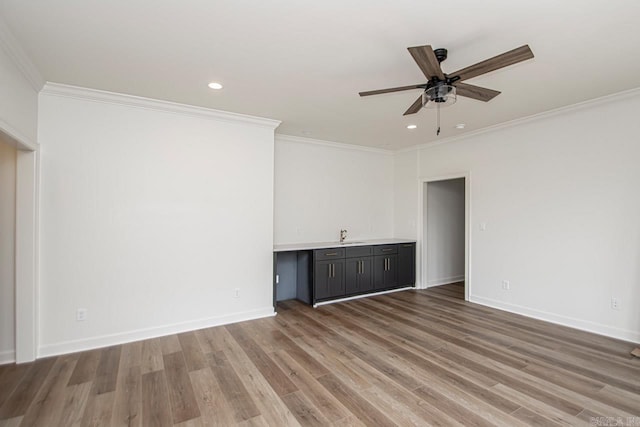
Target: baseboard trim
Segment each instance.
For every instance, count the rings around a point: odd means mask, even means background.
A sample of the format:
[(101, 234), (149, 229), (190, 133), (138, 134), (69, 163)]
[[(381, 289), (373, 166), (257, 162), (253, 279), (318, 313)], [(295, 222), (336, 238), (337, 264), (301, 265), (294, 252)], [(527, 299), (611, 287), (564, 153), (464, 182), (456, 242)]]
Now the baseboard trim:
[(327, 301), (319, 302), (313, 305), (314, 309), (320, 306), (325, 305), (341, 302), (358, 299), (362, 298), (375, 296), (407, 290), (416, 289), (415, 287), (405, 287), (383, 291), (358, 295)]
[(470, 295), (469, 301), (493, 308), (529, 317), (572, 328), (634, 343), (640, 343), (640, 332), (614, 327), (561, 315), (501, 301), (474, 295)]
[(427, 288), (437, 286), (460, 282), (465, 280), (465, 278), (464, 273), (463, 275), (455, 276), (450, 277), (446, 278), (433, 279), (429, 281), (427, 281)]
[(38, 350), (38, 358), (65, 354), (122, 344), (130, 342), (142, 340), (179, 333), (192, 331), (205, 328), (218, 326), (250, 320), (274, 316), (275, 314), (273, 307), (269, 307), (228, 315), (208, 318), (158, 327), (143, 329), (122, 333), (107, 335), (85, 339), (68, 341), (40, 346)]
[(10, 364), (15, 362), (15, 350), (7, 350), (9, 351), (4, 351), (0, 352), (0, 365)]

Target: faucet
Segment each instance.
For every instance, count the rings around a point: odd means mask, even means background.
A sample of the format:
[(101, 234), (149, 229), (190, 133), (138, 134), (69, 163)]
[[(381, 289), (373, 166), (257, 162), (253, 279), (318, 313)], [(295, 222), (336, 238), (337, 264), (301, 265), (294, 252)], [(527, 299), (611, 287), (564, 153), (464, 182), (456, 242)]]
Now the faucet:
[(347, 236), (347, 230), (345, 229), (341, 229), (340, 232), (340, 243), (343, 243), (345, 240)]

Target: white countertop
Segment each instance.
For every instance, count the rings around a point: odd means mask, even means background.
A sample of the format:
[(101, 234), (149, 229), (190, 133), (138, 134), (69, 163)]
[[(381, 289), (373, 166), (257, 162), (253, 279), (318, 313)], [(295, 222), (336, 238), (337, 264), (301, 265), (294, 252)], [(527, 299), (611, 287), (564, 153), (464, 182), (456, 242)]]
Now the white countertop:
[(384, 239), (362, 240), (355, 239), (346, 241), (342, 244), (336, 241), (332, 242), (299, 243), (289, 244), (280, 244), (273, 247), (274, 252), (281, 252), (318, 249), (344, 247), (378, 245), (391, 244), (412, 243), (416, 243), (416, 240), (406, 239), (399, 239), (394, 238), (390, 239)]

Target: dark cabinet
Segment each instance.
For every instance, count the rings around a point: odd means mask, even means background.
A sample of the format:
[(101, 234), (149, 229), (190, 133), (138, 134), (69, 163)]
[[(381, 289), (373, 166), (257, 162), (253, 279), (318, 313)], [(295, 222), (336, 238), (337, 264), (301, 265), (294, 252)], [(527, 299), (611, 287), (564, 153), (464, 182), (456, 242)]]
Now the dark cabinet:
[(315, 261), (314, 278), (315, 300), (320, 300), (339, 297), (345, 295), (344, 269), (345, 263), (344, 259), (339, 259), (333, 260)]
[(312, 297), (313, 303), (344, 297), (409, 286), (413, 286), (415, 282), (415, 243), (397, 244), (341, 247), (335, 248), (319, 249), (313, 250), (313, 274)]
[(372, 256), (348, 259), (346, 261), (345, 287), (347, 295), (352, 295), (369, 292), (373, 289), (372, 260)]
[(380, 290), (389, 289), (397, 286), (397, 274), (398, 244), (393, 244), (391, 245), (382, 245), (374, 246), (374, 290)]
[(398, 254), (390, 254), (388, 255), (380, 255), (374, 257), (374, 290), (382, 290), (392, 288), (397, 286), (397, 264)]
[(416, 266), (416, 243), (404, 243), (398, 245), (398, 266), (397, 270), (398, 286), (415, 286)]
[(373, 246), (358, 246), (346, 248), (345, 257), (346, 255), (345, 276), (345, 287), (347, 295), (353, 295), (370, 292), (373, 288), (373, 275), (372, 264)]

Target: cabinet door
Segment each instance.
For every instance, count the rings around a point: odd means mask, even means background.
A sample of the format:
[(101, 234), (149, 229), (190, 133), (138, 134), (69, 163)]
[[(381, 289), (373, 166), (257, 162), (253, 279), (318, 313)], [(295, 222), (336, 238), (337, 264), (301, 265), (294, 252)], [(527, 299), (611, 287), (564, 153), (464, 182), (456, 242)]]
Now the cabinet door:
[(334, 261), (318, 261), (315, 263), (314, 276), (314, 296), (315, 300), (320, 300), (342, 296), (345, 294), (344, 270), (345, 260), (336, 260)]
[(398, 251), (398, 286), (415, 286), (416, 259), (415, 248), (416, 247), (415, 243), (408, 243), (404, 244), (399, 244)]
[(361, 258), (361, 272), (358, 278), (358, 284), (359, 292), (369, 292), (373, 290), (373, 270), (372, 266), (373, 262), (373, 258), (371, 257)]
[(397, 255), (387, 255), (374, 257), (374, 280), (373, 282), (375, 290), (381, 290), (396, 287), (397, 285)]
[(345, 269), (345, 286), (346, 294), (349, 295), (364, 293), (369, 291), (373, 288), (372, 275), (372, 257), (364, 257), (360, 258), (347, 259)]

